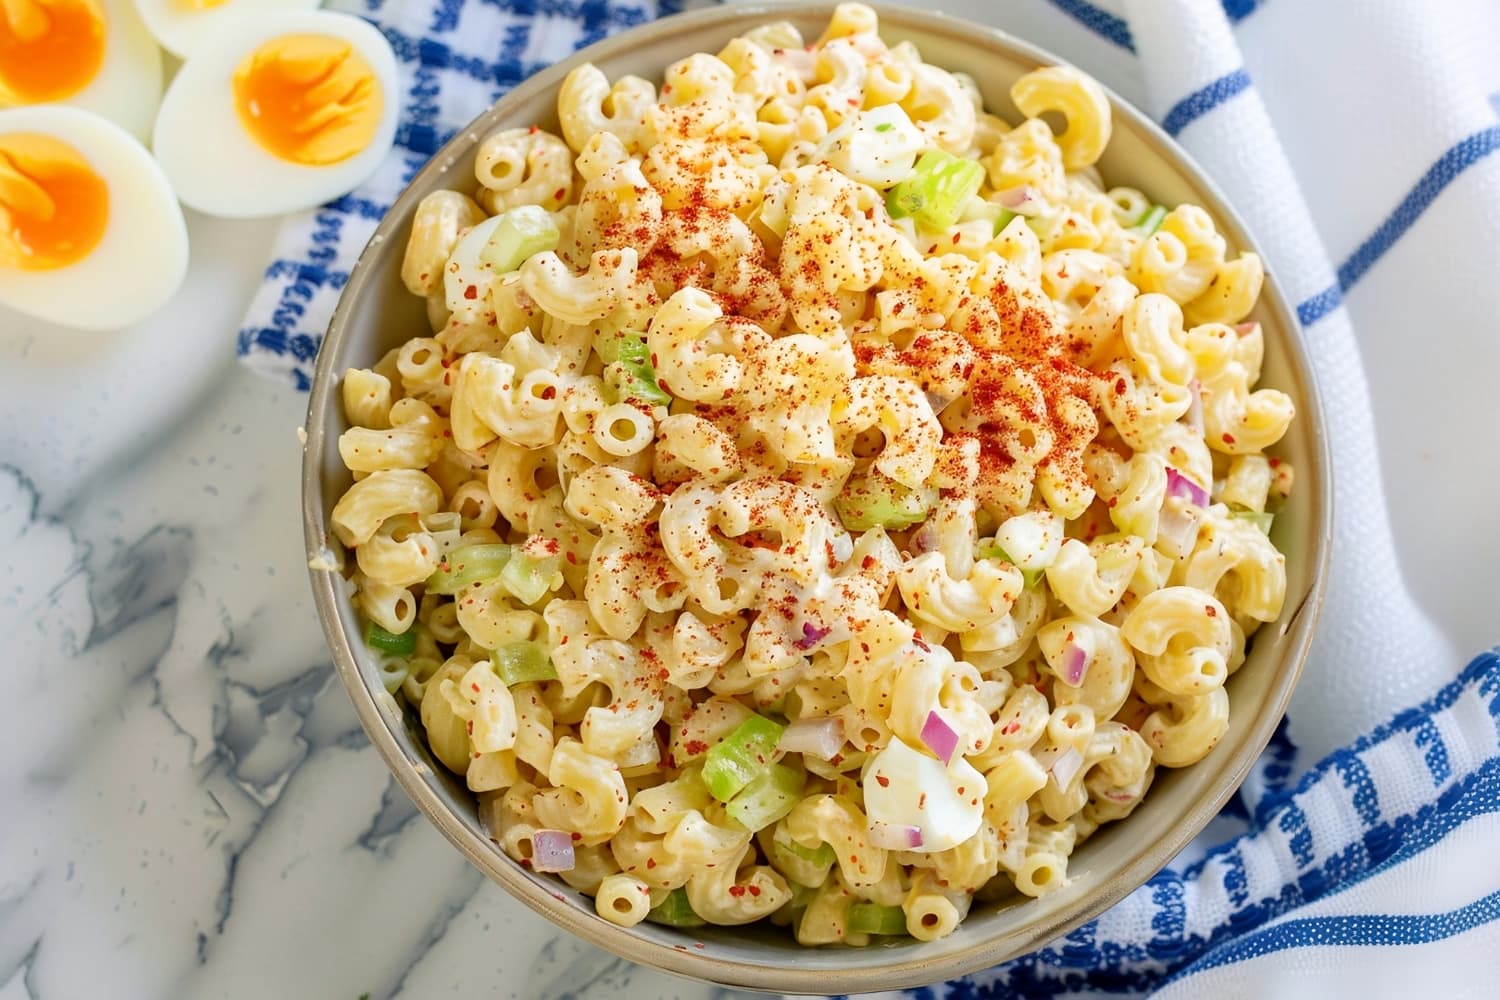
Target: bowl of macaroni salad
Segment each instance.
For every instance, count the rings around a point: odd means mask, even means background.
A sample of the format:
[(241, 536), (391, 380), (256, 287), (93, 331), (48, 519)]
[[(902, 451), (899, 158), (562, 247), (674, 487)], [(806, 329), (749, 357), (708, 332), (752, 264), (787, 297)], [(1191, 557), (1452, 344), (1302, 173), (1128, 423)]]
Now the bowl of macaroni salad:
[(672, 17), (595, 45), (517, 87), (428, 164), (382, 223), (351, 277), (320, 355), (307, 426), (305, 516), (315, 595), (339, 671), (373, 741), (413, 800), (476, 866), (543, 915), (616, 953), (672, 972), (755, 989), (844, 993), (933, 982), (1024, 953), (1103, 910), (1163, 866), (1225, 803), (1280, 719), (1309, 644), (1327, 559), (1328, 471), (1321, 414), (1294, 318), (1224, 198), (1158, 129), (1083, 73), (999, 32), (911, 10), (817, 5), (734, 7)]

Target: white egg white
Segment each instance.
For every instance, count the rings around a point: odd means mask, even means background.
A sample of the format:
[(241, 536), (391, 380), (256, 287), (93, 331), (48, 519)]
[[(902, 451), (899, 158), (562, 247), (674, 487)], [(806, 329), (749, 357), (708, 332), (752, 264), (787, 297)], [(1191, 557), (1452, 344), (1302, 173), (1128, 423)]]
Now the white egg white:
[[(226, 218), (253, 218), (300, 210), (334, 199), (360, 185), (376, 171), (393, 145), (401, 99), (395, 55), (379, 31), (355, 16), (321, 11), (244, 15), (225, 19), (213, 35), (196, 48), (177, 74), (162, 103), (153, 138), (154, 153), (183, 204), (205, 213)], [(308, 166), (281, 159), (258, 144), (242, 124), (236, 108), (233, 78), (242, 61), (267, 41), (293, 34), (325, 35), (348, 41), (375, 72), (382, 94), (381, 119), (371, 144), (354, 156), (335, 164)]]
[(311, 10), (318, 6), (319, 0), (229, 0), (221, 5), (203, 10), (196, 10), (178, 0), (134, 0), (140, 16), (160, 44), (175, 55), (186, 59), (207, 37), (212, 35), (221, 21), (249, 12), (259, 12)]
[(163, 68), (161, 50), (139, 16), (131, 0), (99, 0), (105, 20), (105, 48), (102, 63), (96, 76), (80, 91), (56, 103), (82, 108), (110, 119), (144, 142), (149, 137), (154, 117), (162, 95)]
[(85, 258), (63, 268), (41, 271), (23, 271), (0, 264), (0, 303), (50, 322), (87, 329), (108, 329), (129, 326), (147, 317), (171, 298), (183, 281), (188, 263), (188, 238), (183, 214), (163, 173), (140, 142), (112, 122), (90, 112), (71, 107), (50, 105), (0, 110), (0, 134), (31, 133), (51, 136), (75, 148), (109, 187), (109, 218), (101, 241)]

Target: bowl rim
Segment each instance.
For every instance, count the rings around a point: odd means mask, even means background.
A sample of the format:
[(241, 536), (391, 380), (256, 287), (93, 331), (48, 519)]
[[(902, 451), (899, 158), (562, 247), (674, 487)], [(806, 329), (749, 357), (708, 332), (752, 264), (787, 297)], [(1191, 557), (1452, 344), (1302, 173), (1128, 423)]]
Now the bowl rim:
[[(365, 684), (342, 623), (338, 600), (339, 573), (309, 568), (314, 603), (339, 676), (353, 703), (361, 726), (399, 784), (427, 819), (481, 872), (553, 924), (630, 961), (697, 980), (768, 992), (845, 994), (920, 986), (956, 977), (1026, 954), (1105, 911), (1158, 873), (1197, 835), (1240, 785), (1283, 717), (1304, 665), (1325, 597), (1332, 538), (1333, 468), (1317, 375), (1307, 356), (1306, 336), (1268, 262), (1259, 306), (1273, 314), (1284, 335), (1277, 340), (1298, 391), (1298, 415), (1319, 473), (1308, 503), (1310, 584), (1302, 603), (1286, 618), (1287, 645), (1279, 676), (1267, 691), (1267, 711), (1255, 718), (1242, 741), (1240, 754), (1212, 780), (1208, 792), (1167, 836), (1141, 848), (1130, 862), (1054, 920), (1014, 931), (1001, 942), (986, 938), (963, 950), (924, 958), (922, 946), (886, 951), (895, 961), (843, 969), (781, 967), (715, 956), (663, 944), (603, 921), (582, 920), (561, 894), (544, 888), (458, 820), (402, 751), (371, 688)], [(837, 4), (828, 0), (761, 0), (669, 15), (603, 39), (526, 78), (446, 142), (409, 181), (361, 251), (320, 346), (309, 400), (302, 468), (302, 507), (305, 547), (310, 558), (328, 549), (321, 462), (329, 442), (328, 418), (341, 375), (332, 368), (350, 328), (349, 315), (373, 271), (366, 261), (403, 230), (403, 212), (466, 144), (493, 128), (507, 107), (556, 90), (567, 73), (581, 63), (614, 56), (654, 36), (720, 28), (739, 30), (790, 14), (828, 16)], [(1265, 256), (1228, 199), (1197, 162), (1149, 117), (1106, 86), (1113, 116), (1128, 121), (1151, 151), (1178, 171), (1204, 195), (1204, 204), (1236, 247)], [(1067, 60), (1005, 31), (940, 12), (870, 3), (884, 28), (916, 29), (1041, 65), (1070, 65)]]

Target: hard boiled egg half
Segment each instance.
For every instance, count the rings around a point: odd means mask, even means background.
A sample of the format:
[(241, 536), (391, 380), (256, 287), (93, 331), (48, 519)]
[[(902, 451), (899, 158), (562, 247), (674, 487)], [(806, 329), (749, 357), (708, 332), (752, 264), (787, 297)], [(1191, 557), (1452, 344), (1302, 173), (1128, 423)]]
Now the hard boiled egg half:
[(0, 304), (61, 325), (98, 329), (129, 326), (162, 306), (182, 283), (188, 262), (187, 232), (181, 210), (162, 172), (142, 144), (119, 127), (92, 113), (61, 105), (0, 110)]
[(378, 31), (357, 17), (330, 12), (306, 11), (228, 17), (191, 52), (164, 98), (153, 137), (155, 155), (183, 203), (210, 215), (238, 218), (273, 215), (309, 207), (342, 195), (370, 178), (393, 145), (399, 106), (396, 61), (389, 44)]
[(260, 12), (286, 10), (312, 10), (318, 6), (319, 0), (135, 0), (140, 15), (162, 46), (180, 57), (186, 57), (195, 50), (202, 40), (212, 34), (223, 20), (247, 12)]
[(101, 114), (143, 139), (148, 136), (162, 90), (161, 52), (129, 0), (0, 0), (0, 108), (63, 102)]

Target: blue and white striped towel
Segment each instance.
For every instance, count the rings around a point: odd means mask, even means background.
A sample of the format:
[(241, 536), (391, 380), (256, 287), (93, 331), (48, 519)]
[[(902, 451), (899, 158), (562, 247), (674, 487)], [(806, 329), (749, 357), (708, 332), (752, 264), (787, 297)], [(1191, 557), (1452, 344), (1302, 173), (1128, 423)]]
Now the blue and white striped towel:
[[(1003, 27), (1075, 62), (1151, 113), (1206, 166), (1249, 223), (1301, 314), (1330, 419), (1337, 495), (1334, 564), (1322, 626), (1286, 724), (1226, 812), (1164, 872), (1098, 920), (1031, 956), (916, 996), (1386, 997), (1420, 986), (1434, 996), (1493, 996), (1500, 959), (1500, 754), (1500, 656), (1483, 654), (1458, 673), (1461, 655), (1412, 600), (1443, 567), (1399, 562), (1390, 536), (1370, 398), (1359, 348), (1406, 357), (1401, 387), (1380, 386), (1382, 397), (1414, 402), (1380, 424), (1385, 454), (1420, 456), (1482, 446), (1453, 427), (1487, 427), (1489, 365), (1424, 361), (1475, 357), (1482, 330), (1493, 330), (1492, 288), (1500, 262), (1500, 92), (1500, 5), (1484, 0), (1414, 5), (1401, 0), (1010, 0), (947, 0), (944, 11)], [(677, 7), (664, 0), (334, 0), (379, 24), (396, 47), (410, 89), (398, 149), (378, 178), (347, 198), (288, 223), (241, 337), (241, 353), (253, 366), (307, 385), (319, 337), (350, 267), (383, 208), (435, 148), (506, 88), (578, 45)], [(1500, 534), (1461, 539), (1486, 517), (1487, 498), (1443, 493), (1427, 540), (1435, 551), (1475, 545), (1489, 564), (1500, 562)], [(1495, 595), (1481, 591), (1471, 620), (1493, 626)]]

